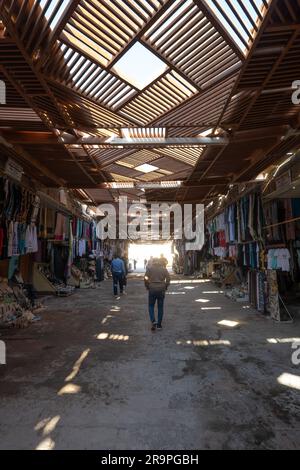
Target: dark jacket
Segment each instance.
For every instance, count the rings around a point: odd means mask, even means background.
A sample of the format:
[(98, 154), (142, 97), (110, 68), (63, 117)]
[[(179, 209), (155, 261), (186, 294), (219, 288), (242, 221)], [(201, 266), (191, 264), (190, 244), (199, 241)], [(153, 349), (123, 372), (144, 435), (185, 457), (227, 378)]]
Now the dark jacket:
[(159, 264), (154, 264), (147, 268), (144, 279), (145, 284), (146, 288), (152, 291), (165, 291), (168, 287), (170, 283), (170, 277), (169, 273), (166, 268)]

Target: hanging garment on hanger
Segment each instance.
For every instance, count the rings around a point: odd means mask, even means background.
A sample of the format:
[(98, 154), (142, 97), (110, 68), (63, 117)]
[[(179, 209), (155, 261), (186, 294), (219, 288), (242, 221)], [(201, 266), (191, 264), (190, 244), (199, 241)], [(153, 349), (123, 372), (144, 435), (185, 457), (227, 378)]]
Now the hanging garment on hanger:
[(26, 253), (34, 253), (38, 251), (37, 231), (37, 227), (32, 224), (27, 226), (26, 233), (25, 241)]

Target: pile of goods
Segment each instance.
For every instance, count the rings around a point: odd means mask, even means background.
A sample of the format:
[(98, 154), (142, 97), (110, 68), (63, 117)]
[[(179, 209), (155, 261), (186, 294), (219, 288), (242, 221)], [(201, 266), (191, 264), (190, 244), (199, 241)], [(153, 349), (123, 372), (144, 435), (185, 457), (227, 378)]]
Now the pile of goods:
[(39, 320), (39, 317), (35, 316), (33, 313), (34, 308), (28, 298), (27, 298), (25, 290), (18, 286), (11, 288), (8, 284), (7, 279), (0, 279), (0, 328), (8, 328), (12, 327), (19, 328), (24, 328), (33, 322)]
[(74, 293), (75, 289), (75, 287), (67, 285), (61, 280), (55, 277), (53, 273), (51, 271), (49, 267), (50, 266), (40, 264), (38, 267), (39, 271), (44, 275), (53, 286), (55, 290), (56, 295), (61, 296), (68, 296)]

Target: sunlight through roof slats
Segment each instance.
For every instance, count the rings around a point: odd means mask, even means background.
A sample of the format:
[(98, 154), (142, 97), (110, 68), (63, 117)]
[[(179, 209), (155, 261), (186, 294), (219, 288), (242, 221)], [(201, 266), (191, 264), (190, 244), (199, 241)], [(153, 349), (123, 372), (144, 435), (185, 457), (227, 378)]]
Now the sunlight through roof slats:
[(266, 2), (262, 0), (231, 0), (204, 0), (207, 5), (212, 11), (236, 44), (243, 53), (247, 52), (250, 48), (252, 42), (258, 30), (258, 26), (263, 19), (264, 14), (266, 11), (265, 3), (270, 3), (270, 0)]

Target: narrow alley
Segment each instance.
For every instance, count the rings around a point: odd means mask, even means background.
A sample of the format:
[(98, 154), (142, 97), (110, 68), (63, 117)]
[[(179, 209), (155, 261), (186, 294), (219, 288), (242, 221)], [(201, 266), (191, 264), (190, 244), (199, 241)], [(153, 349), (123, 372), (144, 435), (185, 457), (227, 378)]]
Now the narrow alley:
[(116, 300), (111, 293), (111, 281), (104, 281), (99, 289), (79, 290), (71, 297), (64, 299), (52, 297), (47, 300), (47, 307), (41, 314), (42, 320), (23, 330), (7, 330), (0, 335), (7, 343), (7, 368), (0, 368), (0, 449), (198, 449), (296, 449), (300, 441), (299, 412), (299, 369), (291, 361), (293, 337), (300, 337), (300, 324), (276, 324), (245, 304), (231, 301), (210, 281), (174, 276), (167, 293), (165, 318), (162, 331), (151, 332), (147, 312), (147, 297), (142, 277), (136, 276), (128, 279), (128, 294)]

